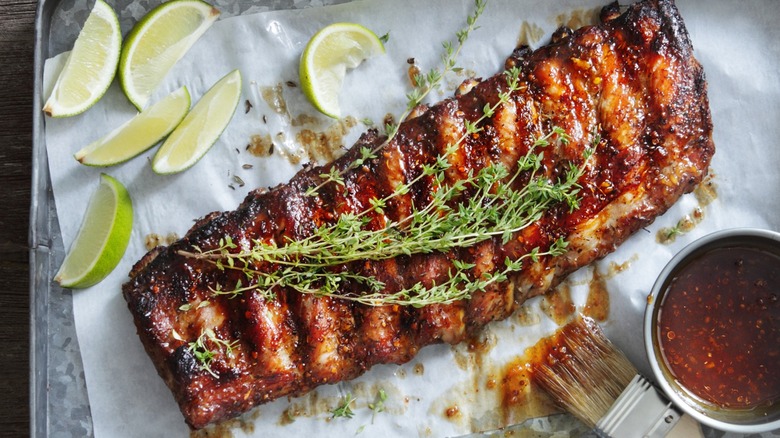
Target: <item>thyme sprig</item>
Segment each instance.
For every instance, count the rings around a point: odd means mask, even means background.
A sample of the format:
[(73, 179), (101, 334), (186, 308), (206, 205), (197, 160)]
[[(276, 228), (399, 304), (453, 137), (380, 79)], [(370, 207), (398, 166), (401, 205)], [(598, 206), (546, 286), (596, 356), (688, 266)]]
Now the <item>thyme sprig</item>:
[[(348, 270), (348, 266), (356, 261), (377, 260), (437, 252), (457, 258), (457, 249), (469, 247), (489, 239), (500, 239), (505, 244), (518, 232), (537, 221), (554, 205), (567, 205), (570, 210), (578, 208), (580, 187), (577, 182), (584, 172), (594, 147), (586, 148), (580, 166), (572, 162), (556, 180), (546, 174), (542, 166), (544, 154), (542, 150), (555, 143), (564, 145), (571, 140), (559, 126), (536, 139), (524, 156), (520, 157), (513, 171), (497, 161), (450, 183), (446, 173), (452, 170), (451, 157), (458, 152), (467, 139), (478, 136), (486, 119), (491, 118), (499, 108), (507, 103), (519, 88), (520, 71), (514, 68), (505, 72), (505, 86), (494, 103), (483, 106), (481, 116), (472, 121), (465, 120), (462, 134), (431, 162), (422, 164), (416, 176), (396, 187), (387, 195), (370, 199), (368, 207), (359, 212), (341, 214), (334, 223), (321, 225), (307, 238), (283, 242), (254, 240), (249, 248), (239, 248), (228, 236), (220, 240), (218, 247), (208, 250), (178, 251), (183, 255), (212, 263), (222, 270), (228, 269), (242, 272), (248, 281), (245, 287), (240, 279), (232, 290), (224, 290), (218, 284), (211, 293), (233, 298), (247, 291), (258, 290), (268, 299), (274, 299), (277, 288), (285, 288), (305, 294), (345, 299), (368, 305), (398, 304), (419, 307), (437, 303), (449, 303), (471, 297), (473, 293), (507, 280), (510, 274), (521, 270), (525, 260), (537, 261), (541, 256), (558, 256), (566, 250), (566, 243), (561, 237), (544, 250), (536, 248), (516, 260), (508, 258), (492, 272), (474, 273), (475, 265), (463, 260), (453, 259), (446, 279), (438, 283), (426, 285), (419, 283), (394, 292), (387, 292), (383, 283), (373, 276)], [(411, 213), (397, 220), (389, 220), (384, 212), (392, 200), (408, 196), (419, 182), (431, 188), (430, 200), (422, 206), (412, 205)], [(375, 151), (363, 147), (358, 163), (373, 159)], [(332, 167), (331, 181), (344, 185), (343, 177)], [(382, 227), (368, 227), (377, 216), (388, 221)], [(593, 147), (601, 141), (598, 135), (593, 135)], [(349, 286), (362, 292), (351, 294)]]
[(332, 418), (337, 418), (341, 417), (346, 418), (352, 418), (354, 415), (351, 405), (357, 400), (351, 393), (347, 393), (345, 397), (341, 401), (338, 406), (331, 411), (332, 415), (331, 419)]
[(401, 116), (399, 120), (399, 124), (390, 124), (386, 125), (386, 132), (390, 140), (397, 132), (400, 122), (406, 119), (417, 106), (421, 104), (430, 93), (439, 86), (444, 77), (450, 72), (456, 69), (457, 59), (462, 48), (472, 32), (480, 27), (476, 25), (479, 18), (482, 14), (487, 4), (487, 0), (475, 0), (475, 8), (472, 14), (468, 16), (466, 21), (467, 25), (463, 28), (456, 32), (456, 41), (454, 46), (452, 41), (446, 41), (442, 43), (444, 52), (441, 56), (442, 70), (433, 67), (427, 74), (416, 74), (413, 81), (415, 85), (412, 91), (406, 95), (407, 99), (407, 106), (405, 111)]
[(333, 183), (344, 186), (343, 175), (347, 172), (358, 168), (367, 161), (376, 157), (376, 152), (386, 145), (396, 136), (400, 123), (407, 119), (415, 108), (422, 103), (431, 91), (438, 88), (444, 77), (450, 72), (456, 70), (457, 59), (462, 48), (472, 32), (479, 28), (476, 24), (487, 4), (487, 0), (475, 0), (475, 7), (473, 13), (467, 17), (466, 26), (456, 32), (456, 42), (454, 46), (452, 40), (441, 43), (445, 52), (441, 55), (442, 69), (433, 68), (426, 74), (416, 74), (414, 80), (414, 88), (406, 95), (407, 101), (406, 108), (395, 124), (389, 123), (385, 125), (386, 139), (378, 145), (372, 148), (365, 147), (361, 149), (361, 157), (353, 161), (344, 169), (340, 170), (332, 165), (328, 172), (319, 175), (323, 180), (318, 184), (309, 188), (305, 194), (313, 196), (323, 187), (328, 184)]
[[(510, 274), (521, 269), (526, 258), (535, 262), (542, 256), (558, 256), (566, 250), (566, 243), (561, 237), (544, 252), (537, 248), (516, 260), (507, 259), (496, 271), (476, 277), (471, 273), (475, 265), (454, 259), (446, 281), (426, 287), (420, 283), (393, 293), (386, 293), (382, 282), (371, 276), (345, 271), (335, 272), (332, 268), (360, 260), (380, 260), (406, 255), (449, 251), (453, 249), (471, 246), (491, 238), (500, 238), (505, 244), (516, 233), (539, 219), (554, 204), (563, 203), (571, 209), (578, 208), (578, 180), (585, 170), (592, 148), (586, 149), (584, 160), (578, 167), (572, 163), (557, 182), (540, 173), (543, 154), (536, 149), (547, 147), (553, 141), (568, 142), (568, 137), (559, 127), (537, 139), (526, 155), (519, 160), (513, 175), (501, 164), (492, 164), (449, 185), (445, 184), (445, 173), (451, 166), (447, 158), (466, 137), (480, 130), (479, 123), (472, 123), (462, 137), (431, 164), (425, 165), (419, 176), (399, 186), (388, 197), (372, 200), (370, 208), (356, 214), (342, 214), (335, 224), (321, 226), (310, 237), (282, 245), (256, 240), (250, 249), (233, 252), (239, 247), (228, 237), (222, 239), (217, 248), (205, 251), (179, 253), (212, 262), (220, 269), (235, 269), (243, 272), (251, 282), (245, 287), (239, 279), (234, 289), (224, 292), (219, 285), (212, 294), (234, 297), (248, 290), (260, 289), (271, 300), (277, 287), (284, 287), (302, 293), (341, 298), (369, 305), (399, 304), (419, 307), (435, 303), (447, 303), (468, 298), (475, 292), (506, 280)], [(406, 195), (414, 184), (424, 178), (432, 178), (437, 188), (428, 204), (399, 220), (390, 222), (382, 229), (366, 229), (373, 213), (382, 214), (387, 203), (395, 197)], [(360, 284), (365, 292), (361, 294), (345, 294), (341, 289), (347, 283)], [(514, 189), (513, 184), (521, 174), (529, 180), (522, 188)], [(514, 89), (510, 74), (508, 90), (499, 97), (498, 106)], [(258, 269), (271, 264), (276, 269)]]
[(198, 338), (188, 344), (188, 348), (197, 361), (200, 365), (200, 369), (206, 371), (214, 377), (218, 377), (216, 373), (212, 370), (210, 366), (215, 357), (220, 353), (224, 352), (227, 356), (232, 356), (233, 349), (237, 346), (238, 341), (229, 342), (219, 338), (213, 330), (209, 328), (202, 331)]
[(379, 388), (376, 397), (376, 401), (368, 403), (368, 407), (372, 412), (372, 422), (373, 424), (374, 416), (378, 413), (382, 413), (385, 409), (385, 402), (387, 401), (388, 397), (386, 392), (383, 388)]

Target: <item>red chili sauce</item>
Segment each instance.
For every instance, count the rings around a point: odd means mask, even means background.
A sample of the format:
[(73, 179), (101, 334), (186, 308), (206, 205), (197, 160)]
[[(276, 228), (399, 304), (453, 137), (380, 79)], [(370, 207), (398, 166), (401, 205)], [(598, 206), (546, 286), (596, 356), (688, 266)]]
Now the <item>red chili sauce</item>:
[(658, 334), (661, 351), (667, 366), (679, 384), (704, 401), (725, 409), (745, 409), (770, 406), (780, 401), (780, 257), (757, 249), (737, 247), (710, 250), (692, 261), (680, 271), (665, 291), (658, 318)]

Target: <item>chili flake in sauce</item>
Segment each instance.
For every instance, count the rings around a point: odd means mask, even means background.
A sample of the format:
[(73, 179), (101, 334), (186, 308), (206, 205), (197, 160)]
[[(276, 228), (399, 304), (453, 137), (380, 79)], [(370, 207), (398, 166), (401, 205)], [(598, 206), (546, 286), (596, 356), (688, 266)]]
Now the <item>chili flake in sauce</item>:
[(780, 256), (752, 248), (734, 247), (713, 249), (696, 258), (681, 270), (665, 291), (658, 318), (658, 334), (661, 351), (667, 366), (679, 384), (700, 398), (721, 408), (744, 409), (775, 404), (780, 398)]

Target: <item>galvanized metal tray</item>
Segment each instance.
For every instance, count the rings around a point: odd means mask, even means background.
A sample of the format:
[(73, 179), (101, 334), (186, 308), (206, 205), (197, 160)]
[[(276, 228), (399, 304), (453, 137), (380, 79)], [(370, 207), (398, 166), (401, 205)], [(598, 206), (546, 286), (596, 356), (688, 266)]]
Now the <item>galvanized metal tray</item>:
[[(60, 234), (49, 171), (44, 132), (46, 121), (41, 110), (43, 103), (43, 69), (45, 60), (70, 48), (94, 1), (90, 0), (39, 0), (35, 29), (36, 39), (34, 71), (32, 178), (29, 243), (30, 250), (30, 322), (31, 334), (30, 417), (31, 437), (72, 436), (86, 437), (93, 436), (92, 421), (80, 351), (74, 323), (71, 291), (60, 287), (52, 281), (53, 274), (62, 262), (65, 252)], [(350, 0), (214, 0), (214, 4), (223, 11), (223, 17), (261, 11), (299, 8), (314, 5), (343, 3)], [(140, 16), (163, 0), (113, 0), (112, 4), (120, 16), (120, 23), (125, 34)], [(724, 436), (721, 432), (707, 429), (706, 437)]]
[(58, 287), (51, 279), (53, 270), (60, 264), (64, 256), (48, 168), (44, 132), (45, 122), (42, 111), (42, 86), (44, 61), (53, 54), (54, 46), (50, 38), (52, 17), (60, 2), (53, 0), (39, 0), (35, 27), (36, 39), (34, 67), (35, 71), (34, 90), (32, 180), (29, 245), (30, 249), (30, 343), (31, 347), (30, 356), (31, 373), (30, 380), (30, 424), (31, 436), (37, 437), (58, 436), (92, 436), (92, 426), (81, 358), (73, 318), (71, 292)]

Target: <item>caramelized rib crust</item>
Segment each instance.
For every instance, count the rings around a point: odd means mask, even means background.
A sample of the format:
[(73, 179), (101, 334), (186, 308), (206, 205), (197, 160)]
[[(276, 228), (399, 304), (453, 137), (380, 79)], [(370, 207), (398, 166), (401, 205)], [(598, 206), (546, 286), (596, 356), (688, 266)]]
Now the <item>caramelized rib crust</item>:
[[(377, 147), (385, 138), (369, 130), (347, 154), (327, 166), (303, 169), (287, 184), (250, 193), (236, 211), (215, 213), (197, 222), (182, 240), (149, 253), (135, 265), (123, 290), (143, 345), (178, 402), (189, 426), (196, 428), (240, 414), (254, 406), (283, 396), (303, 394), (319, 385), (354, 378), (377, 363), (405, 363), (422, 347), (434, 343), (458, 343), (491, 321), (508, 317), (525, 299), (546, 292), (569, 273), (609, 253), (634, 232), (652, 221), (705, 176), (714, 149), (704, 73), (695, 58), (684, 24), (671, 0), (649, 0), (634, 4), (621, 16), (614, 5), (604, 8), (601, 25), (556, 31), (552, 43), (534, 51), (521, 46), (506, 62), (521, 69), (521, 88), (483, 124), (478, 135), (469, 136), (452, 157), (447, 177), (452, 182), (495, 162), (513, 168), (537, 138), (559, 125), (572, 137), (568, 144), (556, 144), (544, 151), (543, 170), (554, 180), (571, 163), (582, 163), (584, 150), (599, 135), (601, 139), (580, 180), (582, 201), (578, 211), (558, 205), (504, 245), (499, 238), (453, 252), (406, 256), (384, 261), (364, 260), (348, 268), (377, 277), (390, 293), (417, 283), (430, 284), (444, 280), (454, 257), (475, 263), (474, 274), (496, 271), (507, 257), (516, 259), (536, 247), (547, 248), (560, 236), (568, 240), (567, 254), (542, 258), (501, 284), (496, 284), (466, 300), (447, 305), (370, 307), (332, 298), (319, 298), (278, 288), (275, 300), (265, 300), (259, 292), (247, 292), (235, 299), (211, 296), (215, 286), (235, 284), (240, 274), (179, 254), (180, 250), (212, 249), (227, 235), (244, 250), (255, 240), (280, 243), (309, 236), (320, 225), (332, 223), (343, 213), (367, 210), (370, 198), (387, 196), (398, 185), (414, 178), (465, 131), (464, 122), (479, 119), (486, 103), (496, 103), (507, 85), (502, 73), (478, 83), (470, 91), (439, 103), (401, 125), (397, 136), (380, 150), (377, 158), (344, 174), (345, 185), (326, 184), (315, 197), (304, 194), (333, 166), (345, 170), (363, 147)], [(368, 225), (374, 228), (403, 217), (430, 201), (432, 181), (423, 179), (405, 196), (396, 199)], [(236, 342), (231, 354), (216, 349), (210, 373), (202, 369), (187, 345), (208, 329), (225, 342)]]

